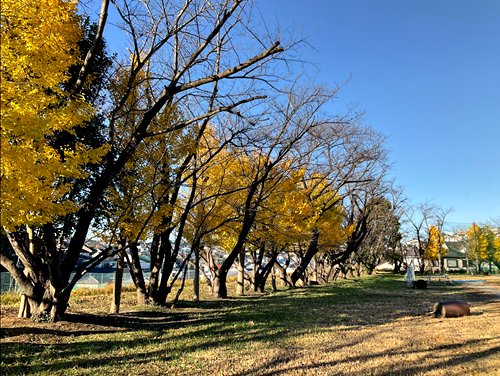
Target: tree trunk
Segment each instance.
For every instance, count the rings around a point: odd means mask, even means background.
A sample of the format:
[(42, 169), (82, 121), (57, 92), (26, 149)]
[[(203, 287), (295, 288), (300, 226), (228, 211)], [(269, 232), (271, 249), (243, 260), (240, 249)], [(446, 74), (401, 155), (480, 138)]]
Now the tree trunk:
[(184, 268), (182, 280), (181, 285), (172, 303), (171, 308), (171, 309), (175, 308), (175, 307), (177, 304), (181, 294), (182, 294), (185, 285), (185, 281), (186, 277), (189, 267), (189, 263), (187, 261), (184, 266)]
[(397, 274), (399, 273), (401, 268), (402, 262), (398, 262), (396, 259), (394, 262), (394, 265), (393, 274)]
[(226, 283), (227, 273), (223, 273), (217, 272), (212, 283), (212, 295), (218, 298), (223, 298), (221, 299), (227, 298), (227, 288)]
[[(20, 306), (18, 316), (20, 318), (27, 318), (31, 317), (30, 305), (27, 298), (24, 292), (21, 297)], [(28, 237), (27, 239), (28, 245), (28, 252), (34, 256), (32, 257), (36, 257), (35, 243), (34, 238), (34, 229), (30, 226), (26, 226), (27, 233)], [(29, 278), (27, 270), (25, 270), (24, 273)]]
[(288, 259), (286, 264), (284, 265), (286, 266), (281, 266), (278, 261), (275, 261), (275, 266), (278, 271), (279, 275), (280, 281), (281, 286), (286, 287), (286, 286), (291, 287), (292, 285), (290, 281), (288, 280), (286, 271), (290, 260)]
[(273, 270), (273, 266), (276, 260), (278, 255), (278, 251), (274, 250), (271, 254), (269, 258), (270, 258), (269, 262), (262, 268), (261, 267), (261, 271), (257, 280), (258, 286), (258, 291), (262, 293), (265, 291), (265, 285), (268, 277), (272, 271)]
[(419, 268), (420, 273), (421, 275), (425, 275), (425, 262), (422, 262)]
[(198, 248), (196, 249), (195, 250), (195, 259), (193, 287), (193, 302), (198, 302), (200, 298), (199, 288), (200, 282), (200, 252), (199, 248)]
[[(299, 266), (295, 269), (291, 276), (291, 281), (294, 286), (299, 279), (303, 276), (307, 279), (307, 277), (305, 274), (307, 267), (315, 254), (318, 252), (318, 245), (319, 233), (317, 229), (313, 229), (313, 236), (310, 243), (306, 253), (301, 259)], [(304, 284), (308, 281), (304, 280)]]
[(29, 304), (29, 309), (31, 313), (31, 318), (37, 321), (57, 322), (63, 315), (66, 311), (71, 292), (71, 290), (67, 290), (59, 291), (52, 287), (48, 280), (43, 288), (36, 288), (37, 292), (33, 295), (27, 295), (27, 300)]
[(168, 281), (172, 272), (173, 268), (173, 264), (177, 258), (172, 256), (172, 247), (170, 241), (167, 239), (165, 239), (167, 234), (162, 234), (162, 240), (161, 242), (162, 246), (165, 246), (165, 258), (163, 267), (161, 280), (159, 285), (157, 294), (154, 303), (158, 305), (165, 305), (167, 297), (171, 290), (168, 285)]
[(133, 273), (135, 277), (134, 280), (136, 286), (137, 300), (137, 305), (147, 305), (148, 301), (148, 296), (143, 273), (142, 268), (140, 264), (140, 261), (138, 252), (137, 243), (132, 243), (130, 246), (130, 251), (132, 262)]
[(120, 242), (119, 247), (121, 248), (118, 254), (117, 259), (117, 265), (115, 274), (115, 278), (113, 292), (113, 298), (110, 309), (110, 314), (118, 314), (120, 310), (121, 295), (122, 287), (123, 276), (124, 262), (125, 255), (124, 242)]
[(159, 279), (159, 274), (164, 260), (165, 250), (163, 243), (161, 234), (155, 234), (152, 241), (151, 248), (151, 258), (150, 275), (149, 292), (149, 296), (152, 302), (156, 303), (157, 299), (157, 295)]
[(275, 292), (277, 291), (276, 281), (275, 268), (273, 265), (272, 272), (272, 276), (271, 283), (272, 291)]
[(237, 282), (237, 295), (242, 296), (246, 295), (245, 294), (245, 285), (244, 287), (245, 278), (244, 274), (245, 272), (244, 268), (245, 254), (245, 248), (242, 248), (240, 252), (239, 256), (237, 260), (237, 267), (238, 271)]

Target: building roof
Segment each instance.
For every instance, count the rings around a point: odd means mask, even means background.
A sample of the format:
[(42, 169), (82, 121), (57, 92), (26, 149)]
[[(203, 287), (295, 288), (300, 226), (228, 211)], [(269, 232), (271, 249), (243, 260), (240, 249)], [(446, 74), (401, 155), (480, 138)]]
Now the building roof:
[(451, 259), (465, 259), (466, 257), (464, 253), (455, 251), (451, 249), (450, 248), (448, 254), (447, 254), (442, 258)]
[(445, 242), (446, 247), (451, 251), (453, 251), (463, 253), (462, 250), (467, 250), (468, 248), (468, 243), (464, 241), (451, 241), (449, 242)]

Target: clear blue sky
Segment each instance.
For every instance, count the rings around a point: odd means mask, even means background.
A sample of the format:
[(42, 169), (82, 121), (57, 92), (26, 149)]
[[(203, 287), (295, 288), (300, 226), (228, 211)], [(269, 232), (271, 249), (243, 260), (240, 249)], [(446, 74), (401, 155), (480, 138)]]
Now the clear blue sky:
[(392, 0), (259, 0), (259, 7), (267, 19), (277, 19), (283, 27), (294, 25), (308, 34), (319, 28), (310, 39), (316, 50), (305, 49), (304, 58), (316, 64), (320, 70), (318, 77), (323, 82), (340, 82), (352, 75), (352, 80), (342, 90), (332, 111), (343, 108), (345, 103), (358, 103), (359, 108), (366, 110), (366, 123), (389, 136), (388, 148), (392, 150), (391, 158), (396, 162), (392, 173), (398, 184), (404, 186), (406, 195), (415, 204), (431, 200), (433, 204), (446, 208), (452, 207), (456, 210), (448, 216), (447, 220), (460, 223), (481, 222), (500, 215), (500, 0), (422, 0), (416, 1)]
[[(305, 36), (316, 30), (309, 40), (315, 49), (303, 48), (303, 58), (319, 67), (318, 80), (328, 83), (341, 82), (352, 76), (352, 80), (339, 92), (339, 99), (330, 107), (332, 112), (344, 111), (346, 104), (357, 103), (359, 108), (366, 111), (366, 123), (389, 136), (387, 147), (392, 150), (391, 157), (395, 164), (392, 174), (398, 185), (404, 186), (407, 197), (415, 204), (429, 200), (445, 209), (453, 207), (455, 211), (448, 216), (446, 220), (459, 223), (481, 222), (500, 215), (500, 0), (256, 0), (257, 7), (269, 21), (278, 21), (283, 28), (303, 28)], [(121, 39), (107, 33), (108, 41), (114, 51), (120, 48)], [(308, 66), (309, 73), (314, 74), (314, 67)], [(115, 11), (111, 8), (111, 19)]]

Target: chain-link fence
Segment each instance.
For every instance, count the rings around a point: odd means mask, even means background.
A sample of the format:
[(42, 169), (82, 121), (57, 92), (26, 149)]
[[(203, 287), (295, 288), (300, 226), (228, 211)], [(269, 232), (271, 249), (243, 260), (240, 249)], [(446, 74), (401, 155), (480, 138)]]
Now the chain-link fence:
[[(75, 285), (74, 289), (81, 288), (91, 288), (104, 287), (115, 282), (115, 272), (107, 273), (97, 273), (89, 272), (82, 277)], [(11, 291), (17, 291), (19, 294), (21, 290), (9, 272), (1, 272), (1, 279), (0, 294)], [(133, 284), (132, 276), (128, 272), (124, 272), (122, 284), (127, 285)], [(186, 276), (187, 281), (194, 279), (194, 269), (188, 269)], [(146, 283), (149, 282), (150, 273), (145, 271), (144, 276)], [(178, 278), (178, 280), (182, 280), (182, 273)], [(172, 272), (171, 279), (176, 273), (175, 269), (173, 274)], [(71, 277), (72, 279), (74, 274), (73, 273)]]

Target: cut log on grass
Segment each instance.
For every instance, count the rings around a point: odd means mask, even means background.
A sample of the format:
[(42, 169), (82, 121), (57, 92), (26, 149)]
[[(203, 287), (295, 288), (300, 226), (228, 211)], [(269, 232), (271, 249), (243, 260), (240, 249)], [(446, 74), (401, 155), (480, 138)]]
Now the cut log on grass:
[(470, 315), (470, 307), (468, 303), (463, 300), (458, 300), (460, 301), (441, 302), (434, 305), (435, 318), (454, 317), (459, 317), (466, 316)]

